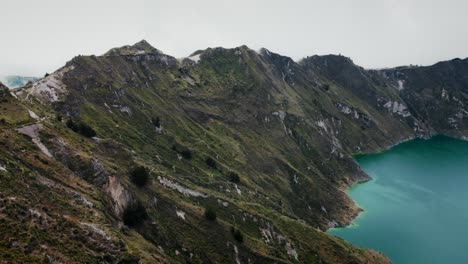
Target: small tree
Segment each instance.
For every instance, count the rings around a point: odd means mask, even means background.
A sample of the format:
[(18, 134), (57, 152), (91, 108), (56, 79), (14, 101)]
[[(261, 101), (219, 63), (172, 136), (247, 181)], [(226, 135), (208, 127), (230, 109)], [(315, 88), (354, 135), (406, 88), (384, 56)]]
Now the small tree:
[(212, 168), (216, 168), (216, 161), (210, 157), (207, 157), (205, 161), (208, 166)]
[(204, 213), (206, 218), (207, 219), (211, 221), (215, 221), (217, 217), (216, 212), (211, 208), (206, 208)]
[(240, 183), (240, 178), (239, 174), (235, 173), (237, 172), (230, 171), (228, 174), (229, 180), (232, 182), (237, 184)]
[(125, 210), (123, 214), (123, 220), (124, 224), (130, 227), (134, 227), (137, 226), (143, 222), (148, 216), (146, 210), (139, 200), (133, 204), (128, 206)]
[(184, 159), (188, 159), (188, 160), (192, 158), (192, 153), (190, 149), (180, 144), (176, 143), (174, 145), (173, 143), (172, 150), (173, 150), (180, 154)]
[(243, 241), (243, 236), (240, 230), (233, 227), (231, 227), (231, 232), (235, 240), (239, 242), (240, 243), (244, 242)]
[(149, 173), (147, 172), (146, 168), (142, 166), (138, 166), (138, 167), (133, 168), (130, 173), (132, 182), (139, 187), (142, 187), (146, 185), (148, 181), (149, 177)]
[(160, 119), (159, 117), (155, 117), (154, 119), (154, 116), (151, 120), (152, 122), (155, 127), (160, 128), (161, 124)]
[(181, 156), (185, 159), (191, 159), (192, 157), (192, 153), (189, 149), (185, 149), (180, 152)]
[(91, 138), (96, 136), (96, 133), (93, 128), (92, 129), (89, 125), (82, 123), (80, 124), (79, 133), (86, 137)]
[(90, 138), (96, 136), (96, 133), (93, 128), (86, 124), (81, 122), (75, 122), (71, 119), (70, 119), (66, 121), (66, 126), (75, 132), (80, 134), (86, 137)]
[(74, 120), (69, 119), (68, 121), (67, 119), (66, 126), (75, 132), (78, 132), (78, 126), (72, 121)]

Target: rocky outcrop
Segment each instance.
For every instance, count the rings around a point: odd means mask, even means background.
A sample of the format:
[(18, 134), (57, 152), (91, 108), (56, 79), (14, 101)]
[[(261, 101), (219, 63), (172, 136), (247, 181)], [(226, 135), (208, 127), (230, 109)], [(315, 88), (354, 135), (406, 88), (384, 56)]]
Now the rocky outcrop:
[(40, 137), (39, 136), (39, 132), (44, 129), (43, 128), (42, 124), (32, 124), (34, 125), (25, 126), (18, 129), (18, 133), (23, 134), (31, 138), (31, 139), (38, 148), (47, 156), (51, 158), (52, 156), (51, 152), (49, 150), (41, 141)]
[(70, 67), (65, 67), (52, 74), (49, 75), (35, 82), (30, 84), (23, 89), (21, 89), (15, 93), (19, 96), (25, 93), (26, 95), (25, 100), (29, 99), (29, 96), (33, 96), (45, 104), (49, 104), (55, 102), (60, 101), (65, 94), (67, 93), (67, 89), (62, 80), (69, 71), (73, 70), (73, 66), (68, 66)]
[(10, 96), (10, 94), (9, 90), (6, 86), (1, 83), (0, 84), (0, 99), (6, 98)]
[(113, 209), (116, 214), (117, 215), (121, 216), (124, 211), (133, 200), (132, 197), (128, 191), (123, 187), (118, 178), (118, 177), (114, 176), (110, 176), (108, 177), (108, 181), (104, 186), (104, 191), (109, 194), (113, 201)]

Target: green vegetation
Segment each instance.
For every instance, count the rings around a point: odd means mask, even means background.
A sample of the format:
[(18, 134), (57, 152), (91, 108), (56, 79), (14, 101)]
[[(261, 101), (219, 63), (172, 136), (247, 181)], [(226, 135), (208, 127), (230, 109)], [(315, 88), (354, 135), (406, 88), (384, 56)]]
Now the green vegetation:
[(182, 145), (178, 144), (174, 144), (172, 147), (173, 150), (180, 154), (183, 158), (188, 160), (192, 159), (192, 151), (188, 148)]
[(97, 135), (93, 128), (86, 124), (82, 122), (76, 122), (71, 119), (70, 119), (66, 121), (66, 126), (75, 132), (80, 134), (86, 137), (91, 138), (96, 136)]
[(240, 177), (238, 173), (231, 171), (228, 174), (229, 180), (232, 182), (237, 184), (240, 183)]
[(130, 205), (124, 210), (122, 218), (125, 225), (126, 225), (130, 227), (134, 227), (138, 226), (143, 223), (143, 221), (147, 219), (148, 215), (145, 208), (144, 207), (140, 201), (137, 201)]
[(210, 167), (214, 169), (218, 168), (217, 167), (217, 164), (215, 160), (213, 158), (209, 157), (208, 156), (205, 160), (205, 163)]
[(206, 208), (204, 214), (206, 219), (207, 219), (211, 221), (215, 221), (217, 217), (216, 212), (211, 208)]
[(133, 183), (139, 187), (141, 187), (145, 186), (148, 182), (149, 178), (149, 174), (146, 168), (142, 166), (136, 166), (138, 167), (134, 167), (130, 172), (131, 179)]
[(244, 239), (243, 235), (240, 230), (234, 227), (231, 227), (231, 233), (235, 240), (240, 243), (243, 243)]
[[(38, 263), (47, 255), (61, 263), (113, 263), (136, 256), (143, 263), (227, 263), (239, 258), (239, 262), (274, 263), (302, 263), (388, 263), (386, 258), (372, 251), (356, 247), (322, 232), (334, 221), (340, 225), (348, 224), (359, 210), (341, 189), (367, 178), (352, 159), (350, 153), (377, 151), (408, 137), (426, 135), (430, 132), (447, 133), (457, 136), (466, 135), (468, 118), (458, 118), (464, 113), (466, 80), (461, 77), (468, 67), (465, 61), (418, 69), (408, 68), (374, 71), (364, 70), (342, 56), (314, 56), (297, 63), (289, 58), (264, 50), (259, 53), (244, 46), (232, 49), (217, 48), (198, 51), (199, 59), (177, 61), (142, 42), (137, 45), (114, 49), (105, 56), (79, 56), (70, 61), (55, 77), (59, 78), (66, 93), (59, 93), (59, 102), (49, 102), (51, 96), (27, 85), (15, 98), (3, 89), (5, 100), (0, 103), (0, 127), (0, 194), (16, 208), (26, 207), (13, 220), (7, 212), (0, 228), (0, 245), (16, 244), (21, 246), (0, 249), (0, 255), (10, 254), (6, 262)], [(33, 234), (44, 247), (37, 247), (29, 234)], [(409, 89), (397, 90), (400, 78)], [(17, 129), (24, 128), (31, 135), (19, 134)], [(158, 175), (153, 184), (149, 184), (150, 175)], [(232, 241), (242, 242), (235, 252)], [(98, 133), (100, 138), (87, 140), (81, 136), (93, 137)], [(144, 168), (132, 174), (136, 164)], [(72, 120), (59, 119), (71, 114)], [(398, 110), (411, 107), (410, 113)], [(119, 227), (121, 222), (132, 228)], [(438, 78), (449, 76), (453, 81)], [(62, 122), (75, 132), (65, 129)], [(26, 254), (27, 244), (33, 245)], [(442, 86), (446, 94), (442, 101)], [(424, 105), (434, 106), (425, 110)]]

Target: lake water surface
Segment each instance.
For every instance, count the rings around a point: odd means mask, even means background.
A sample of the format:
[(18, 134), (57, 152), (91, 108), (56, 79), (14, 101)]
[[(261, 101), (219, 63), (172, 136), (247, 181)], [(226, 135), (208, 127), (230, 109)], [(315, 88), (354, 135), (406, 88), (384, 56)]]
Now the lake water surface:
[(432, 263), (449, 264), (468, 264), (468, 142), (454, 139), (443, 136), (437, 136), (427, 140), (418, 139), (401, 144), (383, 153), (368, 155), (357, 157), (358, 164), (374, 179), (369, 182), (357, 185), (350, 189), (349, 193), (359, 206), (365, 210), (354, 222), (351, 226), (344, 228), (330, 229), (329, 233), (361, 246), (375, 249), (385, 254), (396, 264), (428, 264)]

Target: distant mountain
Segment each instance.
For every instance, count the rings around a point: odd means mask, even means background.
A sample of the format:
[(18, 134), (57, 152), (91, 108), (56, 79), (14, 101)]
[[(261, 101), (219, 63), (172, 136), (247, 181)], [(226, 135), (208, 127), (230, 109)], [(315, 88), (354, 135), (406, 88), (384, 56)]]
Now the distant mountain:
[(3, 76), (5, 77), (0, 77), (0, 81), (5, 85), (11, 89), (17, 88), (25, 86), (28, 82), (33, 82), (41, 78), (36, 77), (15, 76)]

